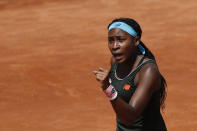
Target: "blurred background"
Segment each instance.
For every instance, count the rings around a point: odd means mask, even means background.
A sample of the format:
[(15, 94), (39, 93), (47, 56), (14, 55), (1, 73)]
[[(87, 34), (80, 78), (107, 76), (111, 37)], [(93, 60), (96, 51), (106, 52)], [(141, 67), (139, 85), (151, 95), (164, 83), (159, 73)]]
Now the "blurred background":
[(146, 0), (142, 1), (136, 0), (63, 0), (0, 0), (0, 119), (0, 131), (65, 131), (69, 130), (76, 131), (114, 131), (116, 126), (115, 119), (115, 114), (110, 104), (105, 96), (102, 92), (92, 72), (100, 67), (110, 69), (109, 61), (111, 56), (107, 46), (107, 26), (114, 18), (125, 17), (134, 18), (141, 25), (142, 31), (142, 40), (155, 55), (160, 70), (168, 82), (166, 105), (163, 115), (169, 131), (194, 131), (197, 127), (197, 92), (196, 88), (197, 68), (196, 52), (197, 48), (197, 40), (196, 36), (197, 32), (197, 2), (194, 0)]

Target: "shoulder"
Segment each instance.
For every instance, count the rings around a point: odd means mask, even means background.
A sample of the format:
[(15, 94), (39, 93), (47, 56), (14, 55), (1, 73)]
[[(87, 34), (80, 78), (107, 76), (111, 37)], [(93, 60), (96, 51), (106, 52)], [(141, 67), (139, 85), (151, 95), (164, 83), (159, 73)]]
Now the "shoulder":
[[(149, 63), (144, 64), (139, 72), (139, 83), (143, 83), (144, 85), (148, 85), (145, 87), (152, 88), (154, 90), (160, 89), (158, 87), (160, 86), (161, 78), (161, 76), (157, 66), (156, 63), (150, 62), (151, 63), (147, 62)], [(143, 62), (143, 63), (150, 60), (151, 59), (145, 59)]]
[(157, 66), (154, 60), (148, 59), (143, 59), (145, 60), (141, 63), (144, 64), (141, 69), (139, 73), (141, 74), (148, 73), (148, 74), (151, 73), (155, 74), (159, 73), (158, 67)]
[(148, 74), (146, 75), (150, 74), (148, 75), (152, 74), (156, 74), (154, 75), (159, 74), (158, 66), (157, 65), (155, 61), (155, 60), (150, 59), (146, 58), (147, 59), (143, 59), (145, 60), (141, 63), (144, 64), (139, 72), (142, 76), (143, 75)]

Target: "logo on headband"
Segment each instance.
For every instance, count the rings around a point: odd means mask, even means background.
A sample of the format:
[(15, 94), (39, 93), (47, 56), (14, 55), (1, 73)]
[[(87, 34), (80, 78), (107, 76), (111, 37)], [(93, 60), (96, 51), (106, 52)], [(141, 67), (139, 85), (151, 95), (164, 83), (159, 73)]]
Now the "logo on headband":
[(114, 26), (120, 26), (121, 24), (122, 23), (118, 23)]

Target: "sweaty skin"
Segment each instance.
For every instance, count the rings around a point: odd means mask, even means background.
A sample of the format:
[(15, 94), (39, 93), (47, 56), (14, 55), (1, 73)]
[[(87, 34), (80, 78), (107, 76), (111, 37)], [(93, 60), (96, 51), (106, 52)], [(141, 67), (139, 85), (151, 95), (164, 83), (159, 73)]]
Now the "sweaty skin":
[[(161, 80), (160, 75), (160, 74), (156, 65), (151, 63), (150, 63), (143, 66), (136, 76), (135, 81), (136, 85), (138, 86), (133, 95), (129, 103), (129, 104), (124, 101), (119, 97), (118, 96), (116, 100), (110, 101), (113, 108), (117, 116), (124, 124), (128, 126), (132, 124), (142, 113), (146, 107), (153, 93), (157, 92), (159, 89)], [(110, 30), (108, 34), (108, 46), (113, 56), (112, 55), (111, 64), (112, 64), (116, 61), (118, 64), (117, 73), (117, 77), (122, 78), (126, 77), (127, 75), (135, 69), (140, 60), (143, 56), (141, 55), (137, 55), (137, 46), (139, 43), (139, 39), (133, 37), (126, 32), (120, 29), (115, 28), (115, 29)], [(109, 71), (102, 68), (99, 68), (99, 70), (92, 72), (95, 74), (96, 78), (101, 84), (102, 89), (105, 90), (110, 84), (108, 80), (109, 78)], [(145, 58), (144, 61), (148, 61), (148, 58)]]

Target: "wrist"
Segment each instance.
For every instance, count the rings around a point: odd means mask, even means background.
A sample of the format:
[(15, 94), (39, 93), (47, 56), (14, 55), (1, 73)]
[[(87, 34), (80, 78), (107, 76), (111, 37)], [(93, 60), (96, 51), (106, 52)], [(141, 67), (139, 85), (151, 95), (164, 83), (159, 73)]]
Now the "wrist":
[(105, 89), (104, 92), (110, 101), (114, 100), (118, 97), (118, 93), (113, 86), (114, 85), (109, 84), (111, 85), (107, 86), (109, 87)]
[(102, 83), (101, 88), (102, 86), (103, 91), (107, 89), (110, 85), (110, 83)]
[(105, 90), (110, 86), (110, 84), (107, 78), (106, 80), (104, 80), (101, 84), (102, 89)]

